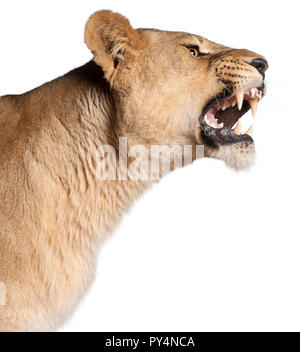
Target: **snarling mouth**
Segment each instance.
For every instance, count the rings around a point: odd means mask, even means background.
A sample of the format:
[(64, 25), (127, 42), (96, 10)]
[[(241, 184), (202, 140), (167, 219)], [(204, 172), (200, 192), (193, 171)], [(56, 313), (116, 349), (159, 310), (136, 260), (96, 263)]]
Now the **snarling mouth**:
[(245, 133), (241, 133), (240, 118), (246, 114), (251, 108), (253, 116), (256, 114), (258, 102), (263, 98), (264, 85), (258, 88), (253, 88), (242, 91), (235, 95), (231, 95), (227, 97), (223, 95), (215, 99), (211, 100), (204, 110), (200, 120), (200, 125), (202, 132), (202, 136), (206, 144), (212, 147), (217, 147), (220, 145), (237, 143), (243, 141), (248, 141), (253, 142), (252, 136), (253, 130), (253, 125)]

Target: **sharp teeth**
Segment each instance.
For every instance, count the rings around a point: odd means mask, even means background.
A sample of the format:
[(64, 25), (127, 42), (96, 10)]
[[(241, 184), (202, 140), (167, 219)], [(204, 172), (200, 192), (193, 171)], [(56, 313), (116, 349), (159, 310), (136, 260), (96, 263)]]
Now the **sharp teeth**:
[(241, 125), (240, 121), (238, 121), (234, 130), (234, 132), (236, 135), (240, 135), (241, 133)]
[(234, 107), (236, 104), (236, 100), (233, 101), (231, 106)]
[(226, 110), (227, 106), (227, 102), (225, 101), (221, 103), (221, 109), (222, 111)]
[(254, 127), (253, 125), (244, 133), (247, 134), (250, 136), (252, 136), (253, 135)]
[(256, 90), (257, 92), (256, 88), (251, 88), (250, 91), (251, 97), (253, 97), (253, 99), (256, 95)]
[(254, 98), (256, 99), (251, 99), (248, 101), (252, 111), (252, 115), (254, 119), (255, 116), (257, 111), (258, 102), (258, 98)]
[(236, 97), (237, 102), (239, 110), (243, 109), (242, 108), (244, 97), (244, 92), (241, 92), (237, 94)]
[(217, 106), (217, 111), (221, 111), (220, 110), (224, 111), (230, 107), (236, 105), (236, 101), (232, 103), (229, 101), (225, 101), (223, 102), (218, 105)]

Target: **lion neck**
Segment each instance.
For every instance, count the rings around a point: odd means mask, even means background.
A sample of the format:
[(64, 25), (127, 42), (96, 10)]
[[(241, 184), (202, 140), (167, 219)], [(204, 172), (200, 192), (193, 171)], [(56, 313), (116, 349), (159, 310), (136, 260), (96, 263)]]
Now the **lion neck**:
[[(140, 197), (152, 183), (150, 181), (112, 180), (103, 180), (99, 178), (99, 150), (101, 146), (108, 145), (116, 149), (116, 174), (122, 174), (124, 165), (118, 159), (118, 126), (115, 115), (115, 103), (110, 91), (108, 83), (104, 80), (102, 71), (94, 62), (89, 63), (75, 70), (58, 80), (58, 85), (63, 82), (64, 90), (61, 106), (56, 106), (54, 113), (60, 132), (59, 142), (54, 143), (51, 157), (44, 159), (53, 161), (47, 164), (47, 169), (56, 172), (53, 179), (59, 179), (59, 186), (62, 192), (57, 192), (57, 188), (52, 189), (53, 207), (55, 211), (55, 227), (64, 229), (69, 228), (68, 232), (83, 245), (88, 238), (102, 242), (107, 234), (111, 233), (121, 219), (123, 214), (130, 209), (136, 199)], [(71, 112), (62, 118), (60, 113), (62, 109)], [(52, 158), (57, 155), (56, 159)]]

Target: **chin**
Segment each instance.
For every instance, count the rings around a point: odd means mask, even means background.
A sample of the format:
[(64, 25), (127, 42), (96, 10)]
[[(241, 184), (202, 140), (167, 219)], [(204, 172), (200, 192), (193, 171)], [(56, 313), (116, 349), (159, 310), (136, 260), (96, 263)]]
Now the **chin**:
[(224, 162), (228, 167), (237, 171), (246, 170), (250, 169), (254, 165), (255, 161), (255, 148), (254, 143), (248, 142), (242, 142), (236, 144), (224, 146), (217, 148), (204, 147), (206, 151), (205, 153), (207, 157), (216, 159), (224, 161)]

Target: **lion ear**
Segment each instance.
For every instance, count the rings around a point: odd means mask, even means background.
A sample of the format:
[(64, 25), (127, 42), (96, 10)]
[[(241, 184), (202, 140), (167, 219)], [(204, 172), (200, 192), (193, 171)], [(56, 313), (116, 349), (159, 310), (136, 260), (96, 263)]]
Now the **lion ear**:
[(94, 56), (94, 60), (103, 70), (106, 78), (109, 82), (118, 63), (126, 52), (128, 52), (139, 49), (142, 45), (142, 40), (141, 40), (138, 32), (132, 28), (128, 19), (121, 15), (108, 10), (104, 10), (95, 13), (91, 16), (86, 25), (85, 34), (85, 41), (88, 47), (92, 52)]

